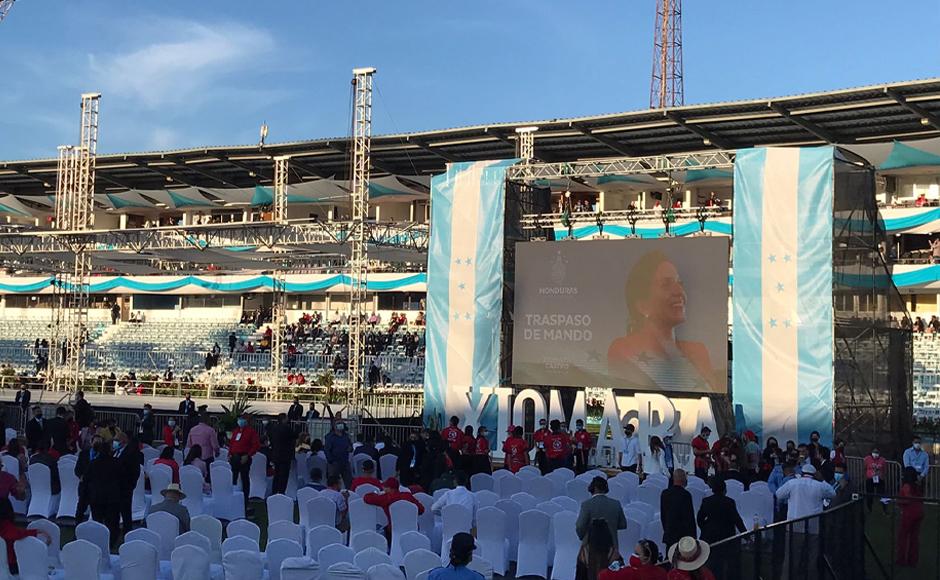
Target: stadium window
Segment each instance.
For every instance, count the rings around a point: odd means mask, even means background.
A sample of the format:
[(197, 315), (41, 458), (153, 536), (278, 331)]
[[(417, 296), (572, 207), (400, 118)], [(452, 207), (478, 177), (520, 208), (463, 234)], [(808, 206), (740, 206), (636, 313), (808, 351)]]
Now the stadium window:
[(154, 295), (134, 295), (132, 298), (132, 310), (171, 310), (175, 309), (179, 306), (180, 300), (180, 296)]
[(385, 293), (379, 294), (379, 310), (406, 311), (415, 311), (421, 309), (421, 301), (426, 297), (425, 293), (399, 293)]

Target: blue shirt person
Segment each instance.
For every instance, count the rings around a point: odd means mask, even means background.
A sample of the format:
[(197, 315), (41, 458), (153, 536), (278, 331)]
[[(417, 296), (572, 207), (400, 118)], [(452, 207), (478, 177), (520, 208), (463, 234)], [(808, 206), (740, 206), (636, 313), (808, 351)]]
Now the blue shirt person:
[(429, 573), (428, 580), (483, 580), (484, 578), (480, 573), (466, 567), (472, 559), (474, 549), (476, 548), (473, 536), (463, 531), (454, 535), (451, 543), (450, 554), (450, 562), (446, 567), (436, 568)]
[(912, 446), (904, 451), (903, 456), (903, 467), (912, 467), (918, 474), (921, 479), (926, 478), (929, 470), (929, 454), (921, 449), (921, 441), (919, 437), (914, 436)]

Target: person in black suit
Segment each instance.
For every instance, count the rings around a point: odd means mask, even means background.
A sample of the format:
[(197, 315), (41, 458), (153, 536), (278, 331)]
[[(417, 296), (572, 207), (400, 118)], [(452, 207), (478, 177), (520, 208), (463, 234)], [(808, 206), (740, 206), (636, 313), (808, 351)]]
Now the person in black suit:
[(291, 464), (294, 457), (295, 443), (297, 435), (288, 423), (287, 415), (280, 413), (277, 418), (277, 422), (271, 429), (270, 441), (271, 461), (274, 467), (274, 477), (272, 485), (272, 494), (283, 494), (286, 490)]
[(180, 402), (178, 410), (179, 414), (186, 416), (196, 415), (196, 408), (195, 404), (191, 399), (191, 395), (187, 393), (184, 400)]
[(660, 500), (660, 514), (663, 527), (663, 544), (668, 547), (675, 544), (683, 537), (687, 536), (696, 537), (697, 533), (693, 504), (691, 494), (685, 489), (687, 482), (687, 476), (685, 471), (681, 469), (676, 469), (673, 474), (673, 485), (662, 492)]
[(94, 459), (89, 462), (82, 481), (84, 487), (86, 503), (91, 507), (92, 519), (107, 526), (110, 532), (111, 543), (113, 547), (119, 544), (118, 540), (120, 533), (119, 525), (120, 509), (122, 494), (122, 468), (118, 460), (113, 457), (111, 448), (105, 442), (99, 441), (94, 451)]
[(302, 420), (303, 412), (303, 408), (299, 401), (299, 397), (294, 396), (293, 402), (288, 411), (287, 416), (287, 421), (298, 421)]
[(40, 464), (44, 465), (50, 469), (50, 485), (52, 495), (56, 495), (61, 493), (61, 483), (56, 459), (49, 453), (49, 439), (44, 437), (38, 443), (36, 447), (36, 452), (29, 459), (29, 465)]
[(43, 416), (41, 407), (35, 406), (33, 409), (33, 418), (27, 421), (25, 428), (25, 434), (27, 441), (27, 447), (31, 450), (36, 449), (39, 443), (46, 435), (46, 429), (45, 431), (46, 422)]
[(80, 390), (76, 392), (76, 399), (73, 405), (75, 415), (75, 419), (79, 427), (82, 428), (87, 426), (94, 420), (94, 412), (90, 404), (85, 399), (83, 391)]
[[(122, 521), (123, 529), (125, 535), (132, 530), (132, 497), (140, 474), (143, 457), (139, 450), (137, 441), (129, 439), (126, 433), (121, 432), (116, 435), (113, 445), (114, 449), (113, 456), (119, 466), (119, 481), (120, 485), (119, 506), (119, 514)], [(112, 545), (119, 545), (116, 541), (116, 534), (112, 534)]]
[(78, 505), (76, 511), (76, 518), (79, 523), (85, 519), (85, 513), (89, 505), (89, 491), (87, 487), (86, 475), (90, 465), (101, 453), (100, 451), (103, 440), (99, 435), (93, 435), (90, 447), (79, 452), (74, 471), (75, 475), (79, 479), (78, 492)]
[(700, 539), (709, 543), (712, 547), (707, 565), (717, 578), (732, 580), (739, 578), (738, 554), (740, 550), (740, 541), (727, 542), (719, 546), (713, 545), (719, 541), (733, 536), (738, 532), (744, 532), (746, 528), (739, 514), (734, 500), (726, 496), (726, 484), (723, 478), (715, 476), (708, 481), (714, 495), (703, 499), (697, 517), (697, 522), (701, 531)]
[(151, 404), (148, 403), (144, 405), (139, 418), (139, 438), (141, 443), (148, 445), (152, 445), (155, 435), (155, 419)]
[(26, 384), (22, 384), (19, 391), (17, 391), (15, 398), (15, 404), (19, 405), (25, 413), (29, 407), (29, 405), (31, 398), (31, 393), (27, 388)]
[(46, 421), (45, 422), (45, 434), (49, 439), (51, 443), (51, 447), (58, 452), (60, 456), (67, 453), (68, 433), (68, 427), (65, 418), (67, 411), (65, 407), (60, 406), (56, 410), (56, 416)]

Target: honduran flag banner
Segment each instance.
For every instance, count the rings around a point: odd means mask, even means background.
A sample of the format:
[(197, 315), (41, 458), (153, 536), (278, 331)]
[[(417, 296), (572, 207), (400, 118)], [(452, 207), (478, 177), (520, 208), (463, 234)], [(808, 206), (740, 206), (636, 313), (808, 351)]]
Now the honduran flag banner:
[(733, 400), (737, 417), (743, 418), (744, 426), (766, 437), (807, 441), (811, 432), (818, 430), (823, 441), (832, 441), (833, 424), (833, 323), (832, 304), (833, 270), (832, 261), (833, 221), (834, 151), (832, 147), (812, 148), (762, 148), (739, 150), (735, 159), (734, 186), (735, 211), (733, 221)]
[[(506, 171), (517, 159), (449, 164), (446, 173), (433, 178), (431, 184), (432, 219), (428, 259), (425, 391), (425, 419), (443, 421), (455, 414), (464, 422), (481, 399), (481, 391), (499, 386), (500, 327), (502, 308), (503, 262)], [(477, 418), (492, 429), (496, 420), (496, 401), (493, 397)]]

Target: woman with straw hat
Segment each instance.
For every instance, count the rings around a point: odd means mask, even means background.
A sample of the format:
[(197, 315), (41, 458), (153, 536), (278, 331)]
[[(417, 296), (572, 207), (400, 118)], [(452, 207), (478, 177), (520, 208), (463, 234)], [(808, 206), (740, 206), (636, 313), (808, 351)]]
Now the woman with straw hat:
[(710, 553), (710, 547), (708, 543), (689, 536), (684, 536), (677, 543), (669, 548), (668, 557), (673, 569), (668, 573), (667, 580), (715, 580), (715, 576), (705, 565)]

